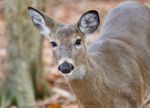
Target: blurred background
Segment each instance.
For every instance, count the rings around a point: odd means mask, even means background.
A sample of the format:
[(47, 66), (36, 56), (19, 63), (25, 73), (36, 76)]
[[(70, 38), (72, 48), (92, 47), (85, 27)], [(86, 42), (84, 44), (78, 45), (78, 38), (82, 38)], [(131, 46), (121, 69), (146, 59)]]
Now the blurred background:
[[(125, 1), (127, 0), (0, 0), (0, 108), (78, 108), (77, 102), (75, 97), (69, 88), (63, 77), (61, 75), (57, 70), (57, 66), (53, 57), (48, 39), (41, 36), (39, 34), (36, 30), (32, 24), (30, 19), (27, 14), (27, 7), (32, 6), (44, 12), (58, 21), (69, 24), (77, 23), (81, 15), (85, 12), (91, 9), (95, 9), (99, 11), (101, 21), (101, 25), (107, 13), (107, 12), (121, 2)], [(97, 29), (97, 33), (87, 37), (89, 44), (95, 40), (96, 34), (101, 31)], [(139, 0), (139, 2), (143, 3), (150, 7), (150, 0)]]

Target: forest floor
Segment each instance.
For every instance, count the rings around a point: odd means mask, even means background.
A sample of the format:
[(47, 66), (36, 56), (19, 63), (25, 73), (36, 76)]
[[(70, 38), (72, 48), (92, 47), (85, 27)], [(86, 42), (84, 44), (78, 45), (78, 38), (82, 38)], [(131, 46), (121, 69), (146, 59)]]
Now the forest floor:
[[(44, 72), (45, 78), (49, 83), (49, 85), (52, 89), (52, 95), (44, 100), (37, 100), (37, 105), (38, 103), (39, 108), (78, 108), (76, 100), (73, 94), (68, 87), (67, 83), (61, 75), (57, 70), (57, 64), (56, 66), (55, 61), (53, 58), (52, 52), (51, 52), (49, 43), (47, 39), (44, 40), (43, 56)], [(46, 12), (48, 15), (61, 22), (69, 24), (77, 23), (77, 22), (82, 14), (87, 11), (91, 9), (95, 9), (99, 11), (101, 22), (103, 22), (104, 18), (109, 10), (110, 10), (114, 7), (121, 2), (127, 0), (81, 0), (56, 0), (52, 2), (51, 0), (46, 1), (48, 2), (46, 6)], [(5, 34), (5, 27), (4, 8), (4, 4), (3, 0), (1, 0), (0, 3), (0, 78), (2, 78), (4, 73), (3, 74), (4, 68), (4, 64), (6, 56), (6, 46), (7, 44)], [(92, 36), (88, 36), (88, 42), (91, 43), (95, 38), (97, 33), (96, 33)], [(150, 1), (148, 0), (143, 0), (143, 3), (149, 6), (150, 8)], [(10, 108), (15, 108), (15, 106), (14, 106)], [(99, 32), (100, 30), (96, 31)]]

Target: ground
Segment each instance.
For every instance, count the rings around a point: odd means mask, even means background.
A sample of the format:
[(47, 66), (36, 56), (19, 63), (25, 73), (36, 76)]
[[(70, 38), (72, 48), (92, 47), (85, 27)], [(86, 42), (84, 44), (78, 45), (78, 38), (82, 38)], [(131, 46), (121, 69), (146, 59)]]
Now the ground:
[[(47, 98), (44, 100), (37, 100), (37, 105), (41, 108), (78, 108), (77, 103), (75, 97), (68, 87), (64, 79), (61, 75), (57, 70), (57, 66), (53, 57), (48, 40), (45, 37), (44, 41), (43, 56), (44, 72), (45, 76), (44, 79), (48, 81), (49, 85), (52, 89), (52, 96)], [(108, 11), (124, 0), (76, 0), (58, 0), (50, 1), (52, 0), (47, 0), (46, 7), (46, 13), (50, 16), (51, 16), (58, 21), (65, 23), (70, 24), (76, 23), (82, 14), (87, 11), (91, 9), (93, 10), (94, 9), (99, 11), (101, 22), (102, 23)], [(0, 0), (0, 48), (0, 78), (2, 78), (4, 73), (3, 70), (6, 54), (6, 46), (5, 27), (4, 8), (5, 8), (3, 0)], [(94, 41), (95, 38), (97, 33), (96, 33), (92, 36), (88, 36), (88, 39), (89, 43), (93, 41)], [(150, 7), (150, 1), (148, 0), (141, 0), (141, 2), (142, 2)], [(100, 29), (96, 31), (99, 33)], [(15, 106), (10, 107), (15, 108)]]

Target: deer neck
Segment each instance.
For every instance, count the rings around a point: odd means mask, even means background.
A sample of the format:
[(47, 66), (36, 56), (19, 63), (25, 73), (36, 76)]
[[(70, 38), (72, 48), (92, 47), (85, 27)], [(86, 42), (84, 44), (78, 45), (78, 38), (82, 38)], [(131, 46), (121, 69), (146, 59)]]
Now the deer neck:
[(64, 77), (66, 78), (69, 85), (72, 90), (75, 94), (78, 100), (82, 103), (87, 102), (92, 104), (94, 103), (95, 105), (101, 103), (98, 103), (98, 99), (94, 99), (96, 98), (92, 96), (98, 95), (96, 94), (99, 89), (98, 90), (97, 86), (100, 87), (102, 81), (101, 80), (101, 76), (96, 74), (98, 73), (96, 72), (99, 72), (96, 65), (95, 66), (96, 62), (95, 64), (93, 57), (88, 55), (85, 60), (84, 64), (83, 64), (76, 70), (72, 73), (72, 75)]
[(99, 70), (100, 70), (100, 66), (97, 66), (97, 63), (94, 61), (97, 61), (93, 58), (95, 58), (94, 55), (90, 54), (89, 56), (88, 53), (85, 57), (84, 61), (82, 61), (82, 64), (77, 68), (73, 71), (71, 75), (66, 75), (65, 78), (68, 82), (70, 84), (71, 88), (75, 88), (75, 90), (77, 86), (77, 89), (80, 88), (82, 89), (82, 87), (79, 87), (84, 85), (85, 88), (86, 84), (87, 82), (87, 89), (89, 85), (93, 85), (97, 83), (97, 80), (98, 81), (100, 85), (102, 80)]

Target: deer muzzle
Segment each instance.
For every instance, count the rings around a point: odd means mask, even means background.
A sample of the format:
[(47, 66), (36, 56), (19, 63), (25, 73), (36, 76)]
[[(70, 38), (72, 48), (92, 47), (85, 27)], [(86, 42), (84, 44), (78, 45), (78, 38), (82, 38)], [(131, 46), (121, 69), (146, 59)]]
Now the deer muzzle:
[(58, 66), (58, 70), (64, 74), (69, 74), (74, 68), (74, 67), (71, 63), (65, 62), (63, 63)]

